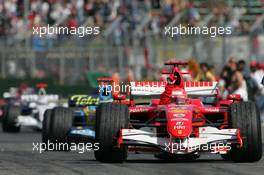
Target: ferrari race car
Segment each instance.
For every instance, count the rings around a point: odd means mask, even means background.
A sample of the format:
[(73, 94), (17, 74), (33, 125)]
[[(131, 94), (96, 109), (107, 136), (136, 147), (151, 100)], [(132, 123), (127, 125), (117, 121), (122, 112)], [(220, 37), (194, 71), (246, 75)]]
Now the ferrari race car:
[[(95, 152), (95, 159), (102, 162), (121, 162), (125, 161), (129, 150), (138, 151), (152, 151), (156, 152), (156, 157), (163, 159), (194, 159), (198, 157), (200, 153), (205, 152), (221, 154), (224, 159), (229, 159), (239, 162), (252, 162), (260, 160), (262, 156), (262, 150), (261, 129), (259, 112), (254, 103), (242, 101), (240, 95), (234, 94), (229, 95), (227, 99), (219, 100), (218, 95), (217, 82), (184, 82), (182, 75), (184, 74), (178, 70), (179, 65), (186, 65), (186, 62), (171, 61), (164, 64), (172, 67), (172, 71), (168, 72), (167, 82), (131, 82), (130, 101), (122, 100), (110, 103), (103, 103), (98, 106), (96, 113), (96, 123), (95, 138), (101, 148)], [(152, 97), (150, 104), (135, 104), (134, 96)], [(146, 130), (146, 128), (152, 128), (152, 130)], [(158, 96), (160, 98), (152, 98)]]
[[(167, 82), (131, 82), (129, 99), (124, 95), (113, 96), (113, 100), (100, 101), (96, 108), (95, 125), (95, 142), (99, 144), (99, 149), (94, 151), (96, 160), (103, 162), (122, 162), (126, 160), (128, 151), (145, 152), (153, 152), (156, 157), (162, 159), (194, 159), (198, 158), (200, 154), (206, 152), (220, 154), (225, 159), (241, 162), (252, 162), (260, 160), (262, 156), (262, 150), (261, 129), (259, 112), (254, 103), (250, 102), (243, 102), (239, 94), (231, 94), (225, 99), (220, 100), (217, 86), (217, 82), (185, 82), (182, 75), (187, 73), (182, 72), (177, 68), (188, 63), (176, 61), (171, 61), (164, 64), (171, 67), (171, 71), (162, 73), (167, 74)], [(65, 108), (55, 108), (47, 118), (53, 126), (45, 129), (44, 135), (48, 133), (47, 141), (68, 143), (69, 133), (71, 133), (71, 129), (75, 124), (75, 118), (71, 109)], [(150, 99), (148, 103), (136, 103), (135, 99), (140, 97)], [(106, 95), (107, 91), (103, 91), (102, 95)], [(107, 90), (109, 86), (106, 83), (105, 88)]]
[(3, 94), (6, 100), (6, 104), (3, 108), (3, 116), (2, 127), (4, 132), (19, 132), (21, 127), (28, 127), (34, 130), (42, 130), (42, 124), (44, 112), (48, 109), (54, 108), (54, 107), (59, 105), (59, 96), (54, 94), (46, 94), (46, 90), (47, 84), (38, 84), (37, 87), (39, 89), (38, 93), (35, 93), (34, 90), (29, 88), (23, 92), (24, 93), (18, 96), (16, 92), (18, 90), (13, 88), (12, 92)]

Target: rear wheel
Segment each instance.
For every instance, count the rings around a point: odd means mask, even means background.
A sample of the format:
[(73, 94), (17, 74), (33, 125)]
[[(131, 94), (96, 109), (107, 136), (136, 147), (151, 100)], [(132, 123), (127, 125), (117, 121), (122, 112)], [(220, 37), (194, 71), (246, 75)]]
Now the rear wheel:
[(127, 154), (127, 147), (121, 145), (120, 149), (117, 146), (117, 139), (119, 136), (120, 129), (129, 127), (128, 126), (129, 111), (127, 105), (121, 104), (108, 103), (104, 103), (99, 105), (96, 112), (96, 140), (99, 144), (99, 150), (95, 151), (95, 156), (96, 160), (103, 162), (122, 162), (126, 160)]
[(20, 131), (20, 127), (17, 122), (18, 118), (19, 114), (20, 116), (21, 111), (20, 107), (16, 106), (9, 106), (5, 109), (3, 121), (2, 125), (4, 133), (5, 132), (18, 132)]
[(44, 143), (48, 143), (46, 142), (50, 139), (51, 133), (51, 123), (52, 113), (52, 109), (49, 109), (45, 111), (44, 115), (42, 131), (42, 142)]
[(241, 135), (243, 139), (243, 148), (233, 147), (230, 152), (230, 156), (231, 160), (238, 162), (254, 162), (260, 160), (262, 156), (262, 145), (261, 130), (260, 115), (258, 110), (256, 106), (253, 102), (239, 102), (232, 104), (229, 109), (230, 119), (231, 127), (240, 129)]
[(50, 120), (51, 121), (50, 130), (50, 140), (53, 144), (51, 149), (49, 146), (49, 150), (65, 151), (69, 150), (70, 145), (69, 144), (67, 140), (67, 136), (73, 124), (72, 110), (68, 109), (69, 108), (58, 107), (53, 109), (52, 116)]

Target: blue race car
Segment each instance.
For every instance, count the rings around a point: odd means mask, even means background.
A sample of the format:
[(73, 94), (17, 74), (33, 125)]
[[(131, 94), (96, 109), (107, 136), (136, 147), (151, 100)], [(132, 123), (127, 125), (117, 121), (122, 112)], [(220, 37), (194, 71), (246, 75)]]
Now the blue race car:
[(42, 142), (45, 143), (50, 142), (55, 143), (84, 142), (93, 142), (95, 137), (95, 122), (96, 108), (100, 103), (113, 102), (113, 97), (111, 91), (111, 86), (109, 86), (112, 80), (110, 79), (99, 80), (99, 83), (103, 83), (105, 85), (99, 89), (99, 95), (74, 95), (69, 98), (68, 103), (68, 107), (58, 107), (51, 109), (47, 110), (44, 115), (43, 127), (42, 134)]

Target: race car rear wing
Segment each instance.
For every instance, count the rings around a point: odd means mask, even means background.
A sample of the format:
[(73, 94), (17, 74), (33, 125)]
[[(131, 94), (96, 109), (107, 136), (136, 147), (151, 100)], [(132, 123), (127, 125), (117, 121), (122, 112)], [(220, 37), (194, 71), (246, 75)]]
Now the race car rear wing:
[[(160, 95), (164, 92), (166, 83), (164, 82), (131, 82), (131, 95), (136, 96), (151, 96)], [(217, 95), (217, 90), (218, 90), (217, 86), (217, 82), (185, 82), (184, 85), (187, 95), (194, 96), (213, 96)]]
[(21, 96), (21, 100), (25, 102), (33, 102), (46, 101), (44, 102), (58, 101), (59, 99), (59, 95), (53, 94), (45, 95), (41, 95), (34, 94), (30, 95), (23, 95)]

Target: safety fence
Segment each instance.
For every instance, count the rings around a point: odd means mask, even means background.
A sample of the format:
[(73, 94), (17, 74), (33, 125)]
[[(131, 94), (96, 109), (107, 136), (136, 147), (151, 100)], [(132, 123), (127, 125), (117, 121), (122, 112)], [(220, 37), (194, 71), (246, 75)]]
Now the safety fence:
[(7, 45), (1, 45), (0, 50), (0, 74), (2, 78), (18, 78), (22, 79), (30, 77), (39, 79), (46, 78), (51, 78), (59, 84), (73, 85), (77, 83), (81, 83), (87, 81), (89, 73), (98, 71), (108, 76), (115, 72), (119, 72), (120, 76), (124, 79), (127, 68), (133, 69), (136, 79), (149, 78), (154, 79), (153, 74), (162, 68), (162, 63), (166, 60), (175, 58), (178, 59), (186, 59), (193, 58), (200, 62), (206, 62), (214, 66), (219, 73), (221, 68), (231, 56), (248, 61), (252, 59), (263, 60), (264, 50), (264, 38), (262, 34), (255, 38), (247, 35), (245, 36), (213, 37), (197, 36), (188, 36), (184, 37), (156, 39), (155, 36), (134, 41), (132, 45), (118, 45), (108, 44), (108, 41), (101, 41), (97, 44), (80, 46), (80, 42), (69, 39), (66, 46), (62, 44), (48, 48), (40, 50), (29, 47), (29, 48), (22, 46), (10, 47)]

